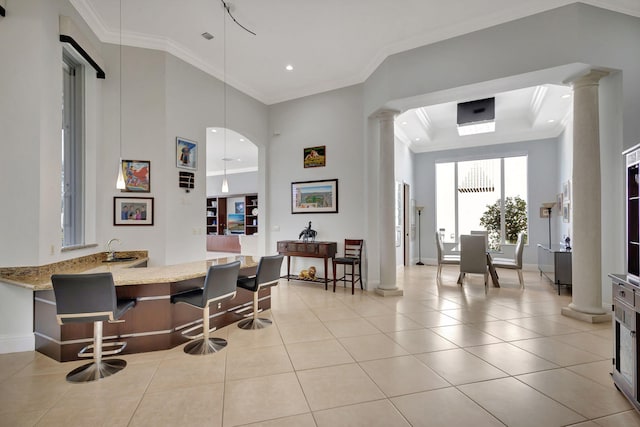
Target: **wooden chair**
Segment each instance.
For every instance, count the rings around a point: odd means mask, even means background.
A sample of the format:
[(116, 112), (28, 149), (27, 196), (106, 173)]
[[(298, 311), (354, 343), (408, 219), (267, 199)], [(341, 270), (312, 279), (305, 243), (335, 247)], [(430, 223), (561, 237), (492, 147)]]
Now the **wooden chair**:
[(441, 278), (442, 265), (446, 264), (455, 265), (460, 264), (460, 255), (444, 255), (444, 247), (440, 233), (437, 230), (435, 233), (436, 239), (436, 243), (438, 260), (437, 273), (436, 278)]
[(460, 272), (462, 281), (464, 281), (464, 276), (466, 273), (475, 274), (483, 274), (484, 278), (485, 294), (488, 292), (488, 277), (489, 273), (487, 257), (487, 250), (485, 237), (481, 235), (460, 235), (461, 243)]
[(514, 269), (517, 271), (520, 285), (524, 290), (524, 283), (522, 269), (522, 259), (524, 244), (524, 232), (520, 232), (518, 235), (517, 241), (515, 246), (514, 259), (506, 258), (493, 258), (492, 263), (495, 269), (496, 268)]
[[(333, 270), (334, 274), (333, 283), (333, 292), (335, 292), (337, 280), (343, 280), (345, 288), (346, 286), (347, 276), (351, 277), (352, 295), (354, 294), (355, 284), (359, 280), (362, 291), (364, 288), (362, 278), (362, 256), (364, 240), (360, 239), (345, 239), (344, 248), (344, 257), (339, 257), (333, 258)], [(336, 280), (336, 265), (344, 265), (344, 275), (340, 278)], [(351, 266), (350, 271), (347, 270), (347, 266)], [(356, 265), (358, 268), (358, 273), (355, 272)]]

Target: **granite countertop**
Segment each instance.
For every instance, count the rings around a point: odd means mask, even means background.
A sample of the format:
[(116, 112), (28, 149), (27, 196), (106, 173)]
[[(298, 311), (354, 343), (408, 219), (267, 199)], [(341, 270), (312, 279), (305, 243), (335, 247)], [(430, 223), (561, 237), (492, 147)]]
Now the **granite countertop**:
[(164, 266), (134, 268), (145, 264), (149, 259), (146, 251), (134, 251), (130, 252), (117, 252), (116, 257), (136, 257), (132, 261), (104, 262), (107, 256), (104, 252), (58, 263), (35, 267), (20, 267), (0, 268), (0, 282), (31, 289), (35, 291), (52, 289), (50, 277), (53, 274), (94, 273), (105, 272), (112, 272), (116, 286), (120, 286), (181, 281), (204, 276), (211, 265), (228, 263), (237, 260), (241, 260), (241, 267), (252, 267), (258, 264), (251, 256), (235, 256), (213, 260), (204, 260)]

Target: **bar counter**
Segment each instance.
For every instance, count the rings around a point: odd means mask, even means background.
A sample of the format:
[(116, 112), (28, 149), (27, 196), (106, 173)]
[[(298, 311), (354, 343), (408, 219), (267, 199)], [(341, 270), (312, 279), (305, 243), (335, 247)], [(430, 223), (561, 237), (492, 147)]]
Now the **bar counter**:
[[(254, 275), (257, 264), (252, 257), (235, 256), (213, 260), (199, 261), (166, 266), (146, 267), (147, 259), (145, 254), (132, 261), (107, 263), (102, 260), (74, 267), (54, 269), (53, 273), (83, 273), (112, 272), (116, 286), (116, 293), (119, 298), (136, 298), (136, 306), (123, 315), (122, 323), (104, 323), (104, 339), (116, 339), (126, 341), (127, 345), (122, 354), (126, 354), (169, 349), (187, 342), (180, 332), (185, 328), (202, 322), (202, 310), (183, 304), (170, 304), (171, 295), (190, 289), (203, 286), (207, 270), (212, 264), (223, 264), (237, 260), (241, 261), (240, 275)], [(0, 270), (0, 278), (3, 282), (33, 289), (34, 299), (34, 329), (36, 350), (58, 361), (78, 360), (77, 353), (83, 347), (93, 341), (93, 323), (57, 325), (55, 299), (48, 271), (10, 272)], [(238, 287), (236, 298), (222, 304), (219, 310), (215, 304), (211, 308), (210, 326), (220, 328), (240, 320), (251, 311), (253, 293)], [(261, 310), (270, 308), (270, 287), (259, 292)]]

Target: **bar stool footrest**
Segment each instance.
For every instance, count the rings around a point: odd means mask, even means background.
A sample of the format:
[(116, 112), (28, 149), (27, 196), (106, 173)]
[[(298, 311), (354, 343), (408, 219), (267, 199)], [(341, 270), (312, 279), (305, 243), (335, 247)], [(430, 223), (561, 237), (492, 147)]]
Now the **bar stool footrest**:
[[(126, 342), (108, 342), (102, 344), (102, 355), (107, 356), (121, 353), (125, 348), (127, 344)], [(82, 348), (78, 353), (78, 357), (85, 358), (93, 358), (95, 354), (94, 348), (94, 344), (90, 344)], [(115, 349), (105, 351), (104, 348), (107, 347), (120, 347)]]

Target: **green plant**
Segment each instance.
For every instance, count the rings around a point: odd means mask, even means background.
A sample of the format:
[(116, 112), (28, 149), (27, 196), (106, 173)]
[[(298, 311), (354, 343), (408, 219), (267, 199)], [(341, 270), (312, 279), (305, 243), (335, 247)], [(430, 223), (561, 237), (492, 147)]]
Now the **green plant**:
[[(515, 197), (507, 197), (505, 201), (505, 241), (508, 243), (516, 243), (519, 232), (527, 230), (527, 216), (526, 201), (516, 195)], [(484, 227), (489, 233), (489, 246), (492, 248), (498, 248), (500, 244), (501, 216), (501, 204), (499, 199), (493, 205), (487, 205), (487, 209), (482, 216), (480, 220), (480, 225)]]

